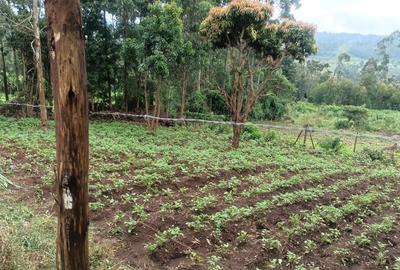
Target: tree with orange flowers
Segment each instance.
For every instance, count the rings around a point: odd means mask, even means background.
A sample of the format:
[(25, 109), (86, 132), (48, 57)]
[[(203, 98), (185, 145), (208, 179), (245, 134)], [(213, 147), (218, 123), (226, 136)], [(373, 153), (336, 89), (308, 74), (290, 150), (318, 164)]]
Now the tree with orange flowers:
[(212, 8), (207, 17), (202, 23), (200, 29), (201, 34), (210, 42), (214, 49), (221, 49), (226, 50), (226, 75), (222, 81), (217, 81), (217, 86), (230, 112), (233, 123), (234, 121), (232, 146), (235, 148), (239, 147), (241, 133), (249, 115), (260, 97), (267, 93), (269, 85), (273, 83), (280, 71), (282, 60), (287, 57), (291, 57), (295, 60), (304, 61), (306, 57), (318, 51), (314, 37), (316, 29), (311, 25), (287, 19), (277, 20), (273, 18), (273, 7), (269, 4), (254, 0), (233, 0), (229, 4)]

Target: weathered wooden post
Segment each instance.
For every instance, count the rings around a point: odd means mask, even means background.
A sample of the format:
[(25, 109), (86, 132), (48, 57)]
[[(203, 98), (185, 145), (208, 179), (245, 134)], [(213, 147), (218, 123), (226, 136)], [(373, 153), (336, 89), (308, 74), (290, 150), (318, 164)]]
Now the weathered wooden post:
[(296, 145), (300, 139), (303, 133), (304, 133), (303, 145), (305, 146), (307, 142), (307, 136), (309, 135), (311, 140), (313, 149), (315, 150), (315, 146), (314, 141), (312, 135), (313, 130), (311, 126), (308, 124), (306, 125), (305, 125), (301, 131), (300, 131), (294, 144)]
[(358, 132), (357, 132), (354, 143), (353, 153), (356, 153), (358, 140), (359, 134)]
[(51, 69), (51, 76), (55, 105), (56, 134), (57, 150), (57, 188), (58, 218), (57, 253), (57, 270), (89, 270), (88, 247), (88, 171), (89, 155), (87, 82), (84, 37), (82, 31), (82, 24), (79, 0), (60, 1), (56, 0), (45, 0), (45, 7), (49, 25), (48, 34)]

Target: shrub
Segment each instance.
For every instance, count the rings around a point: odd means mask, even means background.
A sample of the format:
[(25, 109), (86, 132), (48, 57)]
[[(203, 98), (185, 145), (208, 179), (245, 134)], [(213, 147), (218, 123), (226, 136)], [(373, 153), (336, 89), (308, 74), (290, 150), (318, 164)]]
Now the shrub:
[(319, 143), (319, 146), (325, 150), (337, 153), (338, 152), (342, 149), (344, 145), (341, 139), (337, 137), (338, 138), (329, 138), (325, 139)]
[(364, 104), (367, 100), (367, 93), (366, 88), (350, 80), (346, 79), (336, 80), (338, 79), (332, 79), (325, 82), (320, 83), (311, 89), (309, 98), (311, 102), (314, 102), (320, 104), (327, 104), (350, 105), (360, 105)]
[(268, 142), (275, 140), (277, 138), (277, 134), (275, 130), (270, 130), (264, 133), (264, 135), (265, 141), (269, 141)]
[(244, 139), (253, 140), (257, 140), (262, 138), (263, 136), (263, 131), (257, 127), (256, 126), (248, 125), (250, 126), (245, 126), (242, 132), (243, 137)]
[(366, 125), (368, 118), (368, 111), (367, 109), (363, 107), (351, 106), (345, 106), (343, 110), (344, 116), (345, 117), (351, 122), (353, 122), (355, 127), (361, 127), (366, 126)]
[(351, 121), (345, 119), (342, 119), (338, 120), (335, 124), (335, 128), (338, 129), (350, 129), (353, 125), (354, 123)]
[(270, 95), (260, 99), (260, 100), (253, 110), (250, 117), (255, 120), (271, 120), (273, 121), (282, 119), (287, 112), (286, 100), (285, 102), (284, 99), (278, 97), (274, 95)]
[(382, 152), (381, 151), (365, 148), (364, 148), (362, 152), (363, 154), (373, 161), (382, 161), (384, 160), (384, 156)]

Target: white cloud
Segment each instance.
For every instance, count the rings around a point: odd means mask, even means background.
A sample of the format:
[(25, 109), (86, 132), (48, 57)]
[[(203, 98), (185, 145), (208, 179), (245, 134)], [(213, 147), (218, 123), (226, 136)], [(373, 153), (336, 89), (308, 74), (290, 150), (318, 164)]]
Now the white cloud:
[(302, 0), (302, 7), (298, 10), (294, 10), (295, 17), (299, 20), (312, 23), (318, 26), (318, 31), (337, 32), (359, 33), (364, 34), (374, 34), (387, 35), (396, 30), (400, 30), (400, 0), (336, 0)]

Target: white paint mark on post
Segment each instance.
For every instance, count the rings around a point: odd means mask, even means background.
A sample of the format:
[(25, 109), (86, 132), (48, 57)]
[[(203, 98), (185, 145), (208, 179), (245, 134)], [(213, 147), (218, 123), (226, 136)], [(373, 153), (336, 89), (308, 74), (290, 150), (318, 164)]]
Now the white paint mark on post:
[(55, 32), (54, 38), (55, 36), (55, 42), (58, 42), (59, 41), (61, 36), (60, 32), (56, 33)]
[(71, 210), (73, 207), (73, 200), (72, 195), (69, 189), (70, 188), (64, 188), (63, 193), (64, 208), (67, 210)]

